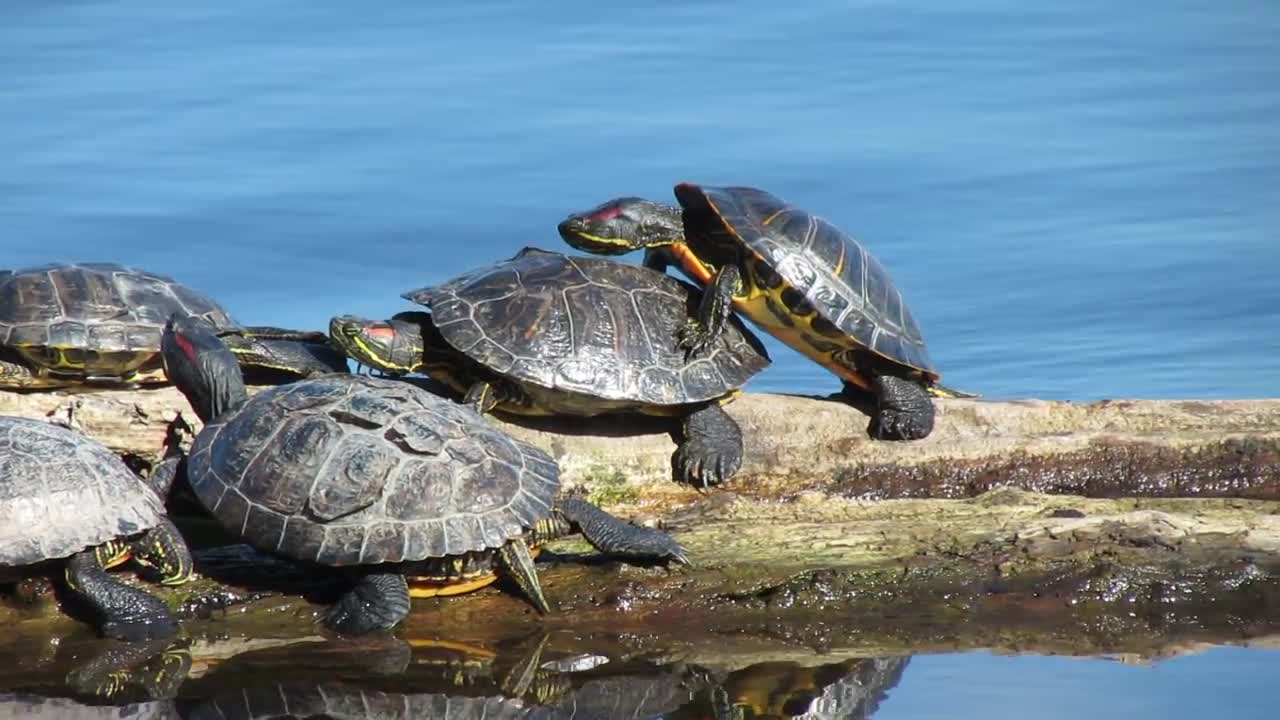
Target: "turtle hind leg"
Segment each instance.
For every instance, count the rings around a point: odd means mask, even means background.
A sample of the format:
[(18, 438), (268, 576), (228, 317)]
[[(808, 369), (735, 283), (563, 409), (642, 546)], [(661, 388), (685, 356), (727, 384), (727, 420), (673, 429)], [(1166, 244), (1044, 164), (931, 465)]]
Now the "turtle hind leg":
[(573, 528), (579, 532), (601, 553), (622, 558), (654, 560), (674, 560), (683, 564), (689, 564), (686, 549), (664, 531), (631, 525), (611, 515), (587, 501), (576, 498), (562, 498), (556, 502), (555, 512), (563, 516)]
[(550, 608), (543, 594), (532, 556), (527, 543), (523, 538), (515, 538), (505, 543), (498, 551), (499, 562), (505, 571), (542, 614), (550, 614)]
[(99, 631), (106, 637), (128, 641), (139, 641), (171, 636), (178, 630), (177, 623), (163, 602), (150, 594), (122, 583), (110, 577), (103, 567), (95, 549), (91, 548), (80, 552), (68, 559), (66, 569), (67, 584), (75, 594), (86, 601), (99, 617)]
[(738, 471), (742, 463), (744, 451), (742, 434), (738, 425), (718, 403), (712, 403), (686, 416), (682, 424), (682, 440), (673, 457), (673, 463), (680, 479), (705, 487), (722, 483)]
[(361, 576), (359, 581), (322, 615), (322, 622), (326, 627), (342, 635), (352, 636), (390, 629), (402, 621), (410, 611), (410, 597), (407, 582), (400, 572), (368, 572)]
[(918, 382), (890, 375), (877, 375), (871, 378), (876, 407), (868, 431), (871, 437), (881, 440), (912, 440), (921, 439), (929, 435), (933, 428), (935, 412), (933, 403), (926, 388)]

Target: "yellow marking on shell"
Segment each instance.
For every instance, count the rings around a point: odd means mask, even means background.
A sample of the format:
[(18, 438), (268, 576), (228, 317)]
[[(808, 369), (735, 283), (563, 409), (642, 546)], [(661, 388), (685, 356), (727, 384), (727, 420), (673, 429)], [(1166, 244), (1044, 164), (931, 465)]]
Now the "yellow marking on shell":
[[(816, 312), (804, 317), (791, 313), (794, 326), (789, 326), (777, 321), (767, 302), (770, 298), (778, 306), (786, 308), (782, 300), (782, 291), (786, 284), (772, 291), (763, 288), (756, 282), (747, 283), (747, 294), (733, 297), (733, 307), (779, 340), (827, 369), (842, 379), (868, 390), (872, 389), (868, 380), (839, 361), (836, 356), (840, 349), (860, 349), (864, 347), (848, 336), (833, 338), (823, 336), (812, 329), (811, 323), (817, 316)], [(838, 349), (833, 351), (822, 351), (814, 343), (838, 345)]]
[[(785, 282), (773, 290), (766, 289), (755, 275), (751, 264), (747, 263), (750, 277), (744, 277), (745, 294), (734, 295), (732, 299), (734, 308), (793, 349), (803, 354), (843, 379), (869, 390), (870, 382), (837, 360), (834, 352), (824, 352), (818, 349), (810, 338), (820, 338), (819, 342), (839, 345), (841, 349), (862, 348), (851, 337), (827, 338), (812, 330), (811, 323), (817, 316), (816, 312), (804, 317), (792, 314), (795, 326), (788, 326), (778, 322), (768, 304), (770, 297), (780, 307), (787, 308), (782, 299), (782, 291), (789, 286)], [(672, 246), (672, 253), (691, 277), (709, 287), (713, 280), (714, 271), (692, 252), (687, 244), (680, 243)]]
[(497, 653), (482, 647), (454, 641), (420, 638), (410, 638), (405, 641), (412, 647), (419, 648), (429, 648), (453, 650), (472, 656), (492, 659), (497, 657)]
[(486, 587), (496, 581), (497, 576), (491, 573), (485, 576), (473, 580), (442, 583), (428, 580), (410, 579), (409, 593), (411, 598), (424, 598), (465, 594)]
[(762, 221), (762, 225), (768, 226), (781, 215), (786, 212), (786, 208), (783, 208), (776, 211)]

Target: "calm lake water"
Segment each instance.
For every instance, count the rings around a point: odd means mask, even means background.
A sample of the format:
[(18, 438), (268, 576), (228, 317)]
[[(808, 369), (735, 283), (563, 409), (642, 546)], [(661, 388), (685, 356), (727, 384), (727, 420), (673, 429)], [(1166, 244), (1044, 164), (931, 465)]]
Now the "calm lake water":
[[(58, 260), (113, 260), (171, 274), (220, 298), (242, 322), (323, 328), (337, 312), (383, 317), (407, 307), (397, 294), (510, 255), (527, 244), (563, 250), (554, 226), (567, 213), (623, 193), (669, 200), (676, 181), (757, 185), (833, 221), (865, 242), (890, 270), (913, 308), (948, 384), (995, 397), (1273, 397), (1280, 368), (1280, 4), (1236, 0), (1025, 3), (1008, 0), (873, 2), (530, 3), (526, 2), (325, 4), (292, 0), (204, 3), (9, 0), (0, 13), (0, 264), (15, 267)], [(1257, 710), (1244, 705), (1277, 667), (1275, 654), (1221, 651), (1144, 670), (1107, 663), (959, 655), (914, 663), (879, 717), (940, 717), (963, 705), (982, 717), (1095, 715), (1094, 701), (1133, 697), (1123, 717), (1199, 717), (1230, 706), (1238, 718)], [(755, 390), (827, 392), (837, 385), (825, 372), (770, 340), (774, 365), (750, 386)]]

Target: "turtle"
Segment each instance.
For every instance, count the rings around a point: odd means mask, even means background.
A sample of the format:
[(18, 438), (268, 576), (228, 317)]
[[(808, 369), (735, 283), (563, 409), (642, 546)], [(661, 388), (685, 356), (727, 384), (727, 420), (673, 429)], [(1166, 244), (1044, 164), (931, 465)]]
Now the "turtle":
[(580, 498), (560, 497), (559, 467), (546, 452), (513, 438), (471, 409), (405, 381), (350, 374), (328, 374), (269, 388), (249, 398), (235, 359), (206, 320), (177, 314), (166, 323), (161, 343), (166, 376), (186, 396), (203, 425), (186, 459), (186, 480), (200, 502), (223, 526), (254, 547), (315, 567), (353, 568), (359, 579), (320, 617), (323, 625), (343, 636), (393, 629), (410, 611), (410, 598), (460, 594), (489, 585), (500, 571), (511, 578), (540, 612), (549, 613), (532, 560), (542, 542), (578, 531), (603, 553), (627, 559), (689, 562), (685, 549), (662, 530), (629, 525)]
[(105, 571), (131, 559), (141, 566), (144, 576), (162, 585), (180, 585), (194, 576), (190, 551), (165, 512), (163, 499), (176, 474), (181, 453), (180, 443), (170, 443), (164, 457), (145, 482), (106, 447), (85, 435), (47, 421), (0, 415), (0, 575), (11, 580), (62, 571), (67, 587), (93, 610), (99, 632), (106, 637), (134, 641), (168, 637), (177, 630), (176, 622), (164, 603), (155, 596), (114, 579)]
[(38, 390), (90, 385), (144, 385), (164, 382), (158, 355), (161, 330), (166, 319), (176, 311), (202, 317), (213, 323), (253, 377), (267, 383), (324, 373), (349, 371), (344, 357), (329, 346), (326, 334), (265, 326), (240, 326), (218, 303), (170, 277), (121, 264), (92, 262), (51, 264), (0, 273), (0, 389)]
[(430, 308), (430, 312), (405, 311), (384, 322), (343, 315), (330, 320), (330, 340), (358, 363), (389, 373), (422, 372), (462, 393), (483, 414), (495, 409), (517, 415), (593, 416), (604, 413), (628, 412), (679, 419), (679, 442), (672, 465), (680, 478), (705, 485), (721, 483), (739, 470), (744, 452), (741, 429), (722, 407), (747, 381), (771, 363), (765, 347), (737, 318), (732, 318), (702, 356), (691, 358), (666, 341), (699, 306), (701, 292), (690, 284), (639, 266), (591, 256), (571, 256), (527, 246), (508, 260), (468, 272), (439, 285), (407, 291), (402, 297)]
[(557, 225), (561, 237), (572, 247), (595, 254), (616, 255), (644, 248), (644, 266), (661, 271), (673, 264), (707, 289), (695, 317), (677, 332), (676, 346), (697, 357), (722, 335), (734, 308), (762, 329), (832, 372), (843, 381), (841, 396), (857, 404), (870, 393), (876, 404), (867, 433), (879, 440), (913, 440), (927, 437), (934, 425), (934, 408), (931, 397), (974, 397), (937, 384), (940, 375), (928, 353), (923, 334), (886, 269), (865, 247), (827, 220), (790, 205), (768, 191), (742, 186), (719, 187), (682, 183), (675, 186), (676, 206), (634, 197), (619, 197), (584, 212), (571, 214)]

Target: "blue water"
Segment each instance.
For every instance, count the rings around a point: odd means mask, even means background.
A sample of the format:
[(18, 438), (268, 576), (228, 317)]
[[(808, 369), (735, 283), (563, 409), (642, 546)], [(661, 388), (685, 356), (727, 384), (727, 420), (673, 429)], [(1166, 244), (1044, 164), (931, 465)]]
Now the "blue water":
[(940, 720), (950, 718), (981, 718), (985, 720), (1047, 720), (1159, 718), (1165, 720), (1216, 718), (1261, 719), (1276, 717), (1275, 673), (1280, 664), (1280, 651), (1219, 648), (1139, 666), (1104, 660), (1060, 657), (996, 656), (981, 653), (915, 656), (874, 717), (878, 720)]
[[(334, 313), (386, 316), (406, 307), (399, 293), (508, 256), (527, 244), (562, 249), (554, 226), (566, 214), (623, 193), (669, 199), (675, 181), (757, 185), (828, 218), (864, 241), (889, 268), (920, 322), (947, 383), (994, 397), (1240, 397), (1276, 395), (1280, 363), (1280, 4), (1234, 0), (1032, 3), (1002, 0), (900, 2), (492, 3), (318, 3), (301, 0), (201, 3), (8, 0), (0, 14), (0, 263), (13, 267), (59, 260), (115, 260), (171, 274), (218, 297), (241, 321), (323, 328)], [(1082, 688), (1177, 676), (1170, 670), (1107, 669), (1045, 674), (1025, 703), (1036, 712), (1086, 708)], [(757, 390), (826, 392), (837, 385), (825, 372), (770, 340), (775, 364), (750, 386)], [(1190, 661), (1216, 674), (1220, 695), (1239, 700), (1235, 667), (1275, 656), (1224, 653)], [(1025, 659), (976, 661), (961, 655), (951, 661), (989, 673), (1033, 672)], [(965, 701), (1008, 709), (1009, 698), (969, 696)], [(896, 698), (882, 716), (911, 716)]]

